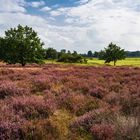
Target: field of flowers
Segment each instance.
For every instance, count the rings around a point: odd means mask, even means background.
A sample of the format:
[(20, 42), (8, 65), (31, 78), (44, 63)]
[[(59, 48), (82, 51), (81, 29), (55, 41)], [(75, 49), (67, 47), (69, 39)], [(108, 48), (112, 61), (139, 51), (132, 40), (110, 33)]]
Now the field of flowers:
[(0, 67), (0, 140), (139, 140), (140, 138), (140, 68), (134, 67), (106, 67), (77, 66), (48, 64), (43, 66), (30, 65), (23, 68), (16, 66), (6, 66)]

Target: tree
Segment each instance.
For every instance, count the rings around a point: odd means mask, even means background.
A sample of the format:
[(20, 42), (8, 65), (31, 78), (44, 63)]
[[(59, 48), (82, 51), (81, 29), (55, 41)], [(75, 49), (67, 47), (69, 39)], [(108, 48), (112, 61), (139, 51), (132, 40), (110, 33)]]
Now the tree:
[(114, 67), (116, 64), (117, 60), (120, 60), (125, 59), (125, 53), (124, 49), (122, 49), (118, 46), (116, 44), (110, 43), (106, 49), (105, 47), (105, 50), (100, 52), (99, 55), (99, 59), (101, 59), (105, 60), (105, 63), (110, 63), (112, 60), (114, 63)]
[(99, 56), (99, 52), (95, 51), (93, 55), (93, 57), (98, 58)]
[(5, 37), (2, 39), (4, 40), (2, 44), (0, 43), (1, 44), (0, 47), (3, 51), (4, 56), (2, 56), (2, 60), (10, 64), (12, 64), (19, 63), (23, 65), (21, 66), (25, 66), (26, 64), (27, 63), (39, 63), (43, 62), (44, 49), (41, 47), (44, 45), (41, 41), (36, 32), (31, 28), (27, 26), (24, 27), (20, 25), (19, 24), (17, 28), (12, 28), (9, 30), (5, 32)]
[(46, 55), (45, 58), (48, 59), (53, 59), (51, 60), (57, 59), (58, 55), (57, 51), (56, 50), (52, 48), (48, 48), (47, 50), (46, 48), (45, 55)]
[(71, 63), (80, 63), (85, 62), (85, 61), (81, 55), (77, 54), (77, 53), (75, 50), (73, 53), (69, 53), (68, 51), (68, 53), (64, 53), (60, 52), (59, 55), (58, 60), (56, 61), (61, 62), (65, 62), (68, 63), (66, 62)]
[(5, 42), (4, 44), (4, 39), (0, 37), (0, 59), (1, 61), (4, 57), (4, 46)]
[(87, 55), (88, 57), (92, 57), (93, 55), (92, 51), (88, 51)]

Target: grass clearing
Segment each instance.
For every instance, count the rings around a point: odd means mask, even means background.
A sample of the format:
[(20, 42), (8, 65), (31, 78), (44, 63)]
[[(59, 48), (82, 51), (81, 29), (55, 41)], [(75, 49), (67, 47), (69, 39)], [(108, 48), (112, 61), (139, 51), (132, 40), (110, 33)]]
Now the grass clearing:
[[(89, 59), (88, 57), (87, 61), (88, 60), (86, 64), (84, 62), (83, 64), (77, 63), (68, 63), (58, 62), (50, 60), (45, 60), (45, 63), (48, 64), (61, 64), (64, 65), (62, 64), (68, 65), (72, 65), (70, 64), (76, 65), (89, 66), (87, 65), (92, 66), (104, 66), (109, 65), (113, 66), (113, 62), (109, 63), (110, 64), (106, 64), (105, 65), (104, 60), (99, 60), (96, 58)], [(127, 58), (124, 60), (118, 60), (116, 64), (116, 66), (135, 66), (138, 67), (136, 66), (140, 67), (140, 58)]]

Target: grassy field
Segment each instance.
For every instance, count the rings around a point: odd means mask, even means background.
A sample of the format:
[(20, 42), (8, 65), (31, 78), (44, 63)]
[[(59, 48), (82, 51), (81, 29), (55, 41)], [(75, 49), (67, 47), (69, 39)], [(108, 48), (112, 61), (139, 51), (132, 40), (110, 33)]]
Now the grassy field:
[[(121, 60), (117, 61), (116, 66), (140, 66), (140, 58), (126, 58), (125, 60)], [(77, 63), (73, 65), (84, 65), (88, 66), (86, 65), (95, 66), (99, 66), (104, 65), (102, 66), (107, 65), (113, 65), (113, 62), (109, 63), (111, 64), (106, 64), (105, 65), (104, 60), (99, 60), (96, 58), (92, 58), (94, 59), (86, 59), (88, 60), (87, 63), (88, 64), (81, 64)], [(48, 63), (59, 64), (65, 64), (63, 63), (54, 61), (48, 60), (44, 62)], [(69, 65), (69, 63), (66, 64)]]
[[(121, 60), (117, 61), (116, 65), (119, 66), (140, 66), (140, 58), (126, 58), (125, 60)], [(104, 62), (104, 60), (99, 60), (95, 58), (93, 59), (88, 59), (88, 64), (95, 65), (105, 65)], [(113, 62), (111, 62), (110, 65), (113, 65)]]

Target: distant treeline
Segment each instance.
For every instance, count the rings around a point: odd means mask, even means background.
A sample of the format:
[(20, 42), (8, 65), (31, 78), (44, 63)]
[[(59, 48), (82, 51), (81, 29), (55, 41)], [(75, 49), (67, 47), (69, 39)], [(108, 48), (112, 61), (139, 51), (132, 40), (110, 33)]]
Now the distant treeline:
[[(99, 53), (101, 53), (96, 51), (94, 52), (90, 51), (86, 52), (88, 53), (80, 54), (85, 57), (90, 57), (88, 58), (93, 57), (98, 58), (99, 57)], [(126, 57), (140, 57), (140, 51), (125, 51)]]

